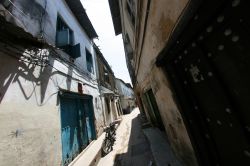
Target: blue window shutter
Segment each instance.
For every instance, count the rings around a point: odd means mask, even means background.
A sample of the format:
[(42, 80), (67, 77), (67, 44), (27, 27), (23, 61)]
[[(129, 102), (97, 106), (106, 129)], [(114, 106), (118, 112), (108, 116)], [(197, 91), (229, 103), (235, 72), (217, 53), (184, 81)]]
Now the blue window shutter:
[(69, 55), (73, 58), (77, 58), (81, 56), (80, 45), (80, 43), (77, 44), (71, 47), (71, 55)]

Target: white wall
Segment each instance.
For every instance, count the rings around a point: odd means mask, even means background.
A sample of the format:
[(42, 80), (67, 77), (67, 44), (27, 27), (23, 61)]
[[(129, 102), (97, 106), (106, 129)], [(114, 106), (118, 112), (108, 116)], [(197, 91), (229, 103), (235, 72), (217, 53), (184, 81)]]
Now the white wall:
[[(18, 56), (26, 54), (24, 49), (20, 49), (18, 54), (10, 45), (8, 50), (0, 43), (0, 110), (0, 166), (3, 165), (60, 165), (62, 157), (61, 150), (61, 133), (60, 110), (60, 101), (58, 96), (59, 88), (73, 92), (77, 92), (78, 83), (86, 83), (90, 85), (83, 85), (83, 94), (93, 95), (93, 100), (96, 123), (96, 130), (100, 129), (103, 124), (103, 116), (100, 98), (95, 74), (91, 76), (93, 78), (88, 77), (58, 58), (49, 50), (43, 50), (43, 56), (48, 56), (50, 66), (45, 67), (41, 67), (18, 60), (15, 56), (20, 57)], [(74, 32), (75, 43), (81, 43), (81, 48), (82, 56), (76, 59), (75, 65), (86, 72), (86, 66), (85, 47), (94, 55), (94, 51), (92, 46), (92, 42), (87, 36), (63, 0), (48, 0), (47, 3), (46, 15), (44, 32), (45, 38), (49, 43), (54, 44), (55, 40), (57, 12), (59, 13)], [(19, 12), (19, 19), (24, 19), (20, 22), (24, 22), (27, 31), (34, 35), (39, 35), (40, 30), (37, 21), (32, 15), (22, 16)], [(68, 59), (68, 55), (59, 50), (58, 52), (62, 58)], [(22, 1), (16, 1), (17, 7)], [(41, 0), (38, 4), (45, 2)], [(15, 55), (14, 57), (9, 55)], [(36, 6), (28, 7), (31, 8)]]
[(121, 99), (121, 105), (122, 109), (126, 110), (129, 106), (135, 106), (135, 102), (133, 89), (130, 88), (125, 85), (121, 80), (117, 79), (116, 80), (116, 85), (118, 89), (119, 94)]
[[(76, 65), (83, 70), (87, 72), (86, 60), (86, 56), (85, 47), (92, 54), (93, 58), (93, 62), (95, 61), (94, 51), (92, 42), (89, 38), (84, 30), (80, 25), (76, 18), (64, 0), (20, 0), (18, 1), (14, 1), (15, 6), (12, 11), (13, 16), (20, 22), (22, 27), (28, 32), (32, 34), (33, 36), (38, 37), (43, 36), (46, 42), (47, 42), (55, 47), (56, 35), (56, 31), (57, 17), (60, 16), (69, 27), (73, 30), (74, 34), (74, 44), (80, 43), (81, 49), (81, 57), (77, 58), (74, 63)], [(46, 5), (45, 14), (41, 16), (43, 11)], [(30, 5), (33, 5), (33, 10), (30, 9)], [(91, 75), (95, 78), (96, 74), (95, 73)], [(93, 63), (95, 72), (95, 63)]]
[(134, 94), (133, 89), (130, 88), (126, 86), (123, 82), (118, 79), (116, 79), (116, 85), (118, 89), (120, 95), (124, 95), (122, 96), (129, 98), (133, 98), (134, 96)]

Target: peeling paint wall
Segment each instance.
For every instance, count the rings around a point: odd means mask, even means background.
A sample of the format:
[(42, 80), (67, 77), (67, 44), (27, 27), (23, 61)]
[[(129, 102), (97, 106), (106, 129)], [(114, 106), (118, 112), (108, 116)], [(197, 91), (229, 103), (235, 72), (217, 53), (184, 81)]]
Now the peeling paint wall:
[[(122, 18), (121, 16), (122, 22), (122, 29), (126, 31), (123, 31), (124, 35), (123, 34), (123, 39), (127, 33), (130, 39), (130, 41), (132, 45), (133, 48), (135, 40), (136, 39), (134, 37), (135, 33), (134, 34), (135, 28), (132, 24), (128, 14), (127, 11), (126, 2), (127, 1), (123, 0), (119, 2), (120, 6), (121, 10), (122, 8)], [(136, 1), (135, 2), (136, 4)]]
[[(171, 87), (163, 70), (155, 65), (156, 58), (161, 50), (164, 48), (183, 10), (188, 2), (188, 0), (159, 0), (155, 1), (151, 0), (143, 1), (137, 1), (138, 6), (137, 7), (137, 26), (133, 32), (130, 32), (131, 28), (131, 25), (127, 23), (129, 21), (125, 8), (124, 4), (126, 0), (124, 0), (120, 3), (120, 7), (123, 30), (123, 38), (128, 33), (132, 40), (136, 36), (136, 40), (132, 43), (134, 50), (133, 58), (134, 64), (132, 64), (135, 71), (137, 82), (135, 86), (136, 94), (140, 94), (142, 96), (145, 91), (149, 89), (152, 89), (156, 99), (160, 114), (162, 118), (171, 146), (177, 155), (179, 157), (188, 165), (193, 166), (197, 165), (197, 163), (193, 148), (181, 115), (174, 98)], [(148, 117), (147, 109), (145, 106), (146, 114)], [(149, 6), (149, 10), (147, 12), (147, 6)], [(150, 5), (147, 3), (151, 2)]]
[[(115, 120), (119, 118), (118, 111), (115, 103), (117, 99), (114, 96), (116, 90), (115, 81), (115, 77), (113, 72), (108, 63), (103, 59), (104, 57), (100, 53), (96, 53), (96, 59), (97, 69), (96, 73), (98, 73), (98, 81), (100, 92), (100, 98), (102, 105), (102, 111), (104, 119), (104, 123), (102, 123), (106, 126), (108, 125)], [(105, 79), (105, 76), (108, 76), (109, 80)], [(108, 99), (108, 104), (106, 103), (105, 98)], [(107, 94), (107, 92), (110, 92), (110, 94)], [(109, 106), (109, 109), (107, 107)], [(110, 112), (108, 111), (109, 110), (110, 110)]]
[[(62, 51), (57, 51), (61, 58), (59, 58), (49, 49), (40, 50), (39, 53), (43, 52), (42, 56), (46, 56), (50, 64), (45, 67), (41, 67), (31, 63), (20, 61), (22, 55), (29, 54), (32, 50), (28, 51), (24, 48), (20, 48), (18, 53), (14, 51), (15, 44), (7, 45), (0, 40), (0, 54), (1, 58), (0, 63), (0, 128), (0, 165), (16, 165), (20, 166), (25, 165), (61, 165), (62, 156), (61, 137), (61, 129), (59, 89), (62, 89), (73, 92), (78, 93), (78, 83), (83, 83), (83, 94), (87, 94), (93, 96), (93, 100), (96, 130), (98, 135), (102, 132), (101, 127), (104, 123), (100, 94), (99, 92), (95, 73), (91, 74), (87, 74), (85, 48), (89, 50), (93, 57), (93, 61), (95, 61), (95, 55), (91, 40), (87, 36), (64, 1), (62, 0), (47, 0), (47, 6), (44, 12), (44, 0), (37, 1), (29, 0), (15, 0), (14, 3), (18, 9), (13, 9), (13, 15), (17, 18), (11, 22), (18, 20), (24, 23), (25, 30), (35, 36), (44, 35), (45, 40), (54, 46), (55, 41), (57, 16), (59, 13), (74, 32), (75, 43), (81, 43), (81, 57), (77, 58), (73, 64), (69, 62), (69, 56)], [(43, 31), (41, 34), (39, 19), (37, 19), (41, 13), (45, 12), (42, 23)]]
[(134, 94), (133, 89), (130, 88), (121, 81), (118, 79), (116, 79), (116, 86), (120, 95), (122, 95), (128, 98), (133, 98), (134, 96)]
[[(2, 100), (0, 106), (0, 127), (1, 131), (0, 136), (0, 155), (1, 165), (48, 165), (52, 164), (59, 165), (61, 156), (60, 127), (60, 114), (57, 103), (57, 88), (52, 88), (48, 89), (45, 98), (47, 101), (41, 102), (41, 91), (42, 89), (40, 83), (35, 82), (33, 75), (26, 75), (27, 70), (23, 72), (22, 68), (16, 59), (9, 58), (9, 56), (1, 53), (0, 70), (2, 71), (6, 71), (5, 76), (1, 75), (0, 79), (6, 81), (0, 89)], [(45, 72), (40, 77), (42, 82), (47, 73)], [(51, 99), (47, 100), (50, 95)], [(51, 80), (49, 84), (53, 84)], [(13, 66), (10, 71), (10, 66)]]
[[(105, 119), (105, 123), (104, 126), (108, 126), (111, 123), (116, 119), (115, 115), (116, 111), (116, 108), (114, 111), (113, 104), (113, 103), (108, 96), (104, 97), (101, 97), (102, 102), (103, 106), (103, 111)], [(108, 103), (106, 103), (105, 98), (107, 98)]]
[[(1, 85), (0, 90), (1, 95), (0, 110), (0, 128), (2, 132), (0, 134), (0, 155), (1, 161), (0, 165), (31, 165), (54, 165), (60, 165), (61, 159), (61, 138), (60, 111), (59, 88), (78, 93), (77, 84), (80, 82), (64, 75), (69, 71), (66, 65), (52, 58), (49, 60), (54, 64), (53, 66), (63, 72), (62, 73), (48, 66), (44, 68), (21, 62), (1, 52), (0, 70), (5, 72), (0, 74)], [(83, 88), (83, 94), (93, 95), (93, 101), (97, 134), (103, 124), (103, 118), (99, 93), (96, 84), (92, 84), (93, 88), (85, 85)], [(77, 78), (83, 82), (90, 83), (83, 78), (82, 78), (76, 70), (72, 69), (72, 77)]]
[(176, 154), (183, 159), (186, 164), (192, 166), (196, 164), (196, 158), (195, 158), (193, 149), (185, 126), (182, 117), (174, 99), (174, 95), (172, 91), (169, 83), (165, 76), (165, 75), (162, 70), (154, 66), (153, 71), (154, 75), (151, 77), (150, 84), (156, 98), (157, 102), (166, 131), (168, 136), (171, 141), (172, 146), (175, 151), (179, 153)]
[[(26, 31), (31, 34), (35, 37), (42, 38), (48, 43), (55, 46), (56, 38), (56, 31), (57, 17), (60, 16), (73, 32), (74, 44), (80, 43), (81, 51), (81, 57), (77, 58), (74, 63), (83, 70), (87, 71), (87, 65), (81, 65), (86, 63), (86, 56), (85, 47), (94, 56), (94, 50), (92, 45), (92, 41), (89, 38), (84, 30), (80, 25), (76, 18), (71, 11), (64, 0), (15, 0), (8, 10), (11, 12), (15, 19), (15, 20), (9, 18), (9, 21), (15, 23), (20, 23), (22, 28)], [(94, 68), (95, 70), (95, 63)]]

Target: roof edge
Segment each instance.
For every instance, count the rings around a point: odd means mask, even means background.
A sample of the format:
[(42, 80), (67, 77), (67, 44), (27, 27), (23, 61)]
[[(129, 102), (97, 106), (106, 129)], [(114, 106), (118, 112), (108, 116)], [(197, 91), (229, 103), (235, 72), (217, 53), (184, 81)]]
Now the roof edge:
[(65, 0), (65, 1), (72, 12), (75, 16), (77, 20), (80, 24), (81, 26), (85, 31), (90, 39), (97, 38), (98, 36), (85, 10), (80, 0)]
[(118, 35), (122, 33), (121, 18), (120, 10), (119, 5), (119, 1), (117, 0), (109, 0), (109, 2), (110, 10), (113, 22), (114, 29), (115, 31), (115, 35)]

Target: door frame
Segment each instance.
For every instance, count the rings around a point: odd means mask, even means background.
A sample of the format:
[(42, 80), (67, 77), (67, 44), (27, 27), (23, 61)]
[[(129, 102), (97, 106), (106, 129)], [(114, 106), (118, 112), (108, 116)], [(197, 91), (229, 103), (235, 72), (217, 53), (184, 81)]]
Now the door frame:
[(214, 161), (211, 162), (207, 155), (210, 151), (204, 147), (207, 145), (203, 145), (198, 147), (197, 138), (195, 135), (188, 113), (191, 110), (187, 107), (188, 99), (182, 93), (182, 88), (180, 84), (176, 82), (176, 78), (174, 68), (171, 64), (178, 53), (184, 49), (193, 39), (215, 19), (217, 15), (224, 7), (227, 3), (231, 3), (231, 1), (223, 0), (219, 1), (215, 0), (206, 1), (196, 0), (191, 0), (183, 11), (181, 16), (177, 22), (177, 24), (165, 46), (162, 50), (157, 57), (156, 61), (156, 65), (162, 68), (166, 76), (170, 83), (170, 88), (173, 93), (173, 97), (181, 114), (193, 147), (196, 157), (198, 161), (199, 165), (206, 166), (214, 165), (213, 164)]
[[(68, 98), (78, 100), (86, 100), (87, 103), (92, 114), (91, 116), (93, 116), (93, 129), (91, 127), (91, 134), (93, 137), (92, 141), (93, 140), (96, 139), (97, 135), (96, 129), (95, 118), (95, 114), (93, 104), (93, 96), (86, 94), (80, 94), (75, 92), (71, 92), (61, 89), (60, 90), (58, 94), (58, 95), (60, 99), (59, 102), (61, 99), (62, 98)], [(60, 126), (61, 136), (62, 134), (62, 120), (61, 113), (62, 109), (61, 106), (61, 102), (60, 104)], [(89, 141), (88, 130), (87, 127), (87, 123), (86, 125), (85, 123), (86, 132), (88, 141)], [(83, 149), (82, 149), (78, 155), (80, 154)], [(87, 147), (88, 146), (90, 142), (88, 142)], [(84, 115), (85, 114), (85, 110), (82, 111), (84, 111)], [(63, 149), (63, 144), (62, 147)], [(64, 165), (63, 162), (62, 164)], [(84, 109), (84, 105), (83, 108)], [(86, 121), (84, 122), (86, 123)], [(81, 139), (80, 141), (82, 141)], [(62, 141), (62, 138), (61, 139)]]
[[(164, 123), (163, 123), (161, 114), (159, 109), (158, 106), (155, 96), (151, 87), (149, 88), (148, 88), (143, 91), (142, 98), (144, 108), (146, 108), (149, 119), (153, 125), (157, 126), (160, 130), (165, 130)], [(152, 96), (149, 95), (151, 94)]]

